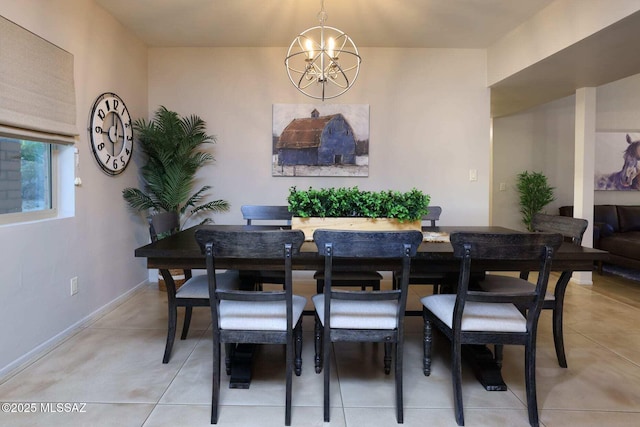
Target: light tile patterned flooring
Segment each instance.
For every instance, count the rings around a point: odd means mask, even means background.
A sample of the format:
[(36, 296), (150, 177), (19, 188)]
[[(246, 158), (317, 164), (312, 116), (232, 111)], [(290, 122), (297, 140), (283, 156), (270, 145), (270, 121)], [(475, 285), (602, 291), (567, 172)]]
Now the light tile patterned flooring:
[[(0, 426), (208, 426), (210, 418), (211, 352), (208, 309), (196, 309), (188, 338), (184, 341), (176, 340), (170, 364), (161, 364), (166, 332), (166, 296), (151, 285), (136, 293), (121, 305), (77, 333), (20, 372), (0, 383), (0, 402), (36, 402), (37, 413), (0, 413)], [(594, 275), (594, 286), (570, 285), (567, 292), (565, 318), (565, 336), (569, 367), (563, 370), (557, 364), (551, 336), (550, 313), (543, 314), (539, 329), (537, 364), (538, 396), (541, 426), (637, 426), (640, 415), (640, 283), (614, 277)], [(316, 375), (313, 368), (312, 317), (306, 317), (302, 376), (294, 377), (292, 426), (395, 426), (393, 374), (385, 376), (381, 369), (382, 347), (371, 344), (335, 344), (331, 389), (331, 423), (322, 423), (322, 375)], [(446, 339), (436, 336), (431, 377), (423, 377), (421, 369), (421, 317), (407, 318), (404, 374), (405, 426), (455, 426), (449, 367), (449, 351)], [(219, 426), (284, 426), (284, 352), (281, 346), (262, 346), (256, 355), (253, 381), (250, 390), (222, 389)], [(503, 372), (509, 391), (488, 393), (476, 381), (468, 368), (463, 365), (465, 422), (467, 426), (528, 426), (523, 373), (523, 350), (517, 347), (506, 347)], [(87, 403), (83, 413), (42, 413), (39, 402)], [(430, 293), (430, 287), (413, 285), (410, 306), (418, 309), (420, 293)], [(313, 291), (313, 283), (298, 285), (297, 290)]]

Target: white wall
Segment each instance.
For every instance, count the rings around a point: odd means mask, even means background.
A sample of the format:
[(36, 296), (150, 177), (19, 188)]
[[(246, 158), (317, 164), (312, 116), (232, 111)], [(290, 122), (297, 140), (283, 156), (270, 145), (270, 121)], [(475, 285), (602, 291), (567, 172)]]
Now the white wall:
[[(91, 0), (29, 0), (3, 0), (0, 4), (0, 14), (73, 54), (76, 92), (77, 125), (79, 133), (75, 147), (79, 150), (79, 173), (83, 184), (79, 187), (73, 187), (73, 150), (65, 149), (62, 154), (65, 177), (61, 184), (68, 196), (62, 210), (69, 217), (25, 224), (0, 226), (0, 268), (2, 275), (0, 286), (0, 323), (3, 327), (0, 346), (0, 375), (18, 366), (23, 358), (42, 344), (59, 336), (75, 324), (145, 280), (147, 275), (144, 260), (133, 258), (133, 250), (148, 240), (148, 233), (138, 217), (128, 212), (121, 196), (122, 188), (137, 185), (137, 169), (131, 166), (120, 176), (110, 177), (103, 173), (92, 156), (86, 129), (90, 109), (96, 97), (103, 92), (113, 91), (124, 99), (133, 117), (147, 116), (147, 51), (144, 45)], [(79, 294), (70, 297), (70, 278), (78, 276)]]
[[(494, 120), (493, 127), (493, 187), (492, 220), (493, 224), (524, 228), (520, 221), (518, 195), (514, 187), (517, 173), (525, 170), (542, 172), (546, 174), (551, 185), (556, 187), (556, 200), (545, 209), (548, 213), (557, 214), (559, 205), (573, 205), (573, 158), (575, 123), (575, 97), (571, 96), (514, 115)], [(596, 131), (640, 132), (640, 74), (596, 88)], [(640, 204), (640, 191), (595, 191), (593, 204), (618, 204), (631, 205)], [(507, 182), (507, 191), (503, 192), (499, 191), (499, 182)]]
[[(556, 200), (548, 205), (543, 211), (550, 214), (557, 214), (559, 206), (573, 204), (574, 134), (574, 97), (572, 96), (537, 107), (524, 112), (493, 120), (493, 143), (492, 224), (522, 230), (526, 229), (521, 220), (519, 197), (516, 187), (517, 175), (524, 171), (545, 173), (550, 185), (555, 188)], [(506, 191), (500, 191), (500, 183), (506, 184)]]
[[(272, 104), (277, 103), (311, 103), (318, 102), (299, 93), (288, 80), (284, 64), (284, 48), (152, 48), (149, 54), (149, 110), (153, 111), (161, 104), (182, 114), (198, 114), (207, 122), (209, 132), (218, 136), (218, 142), (212, 149), (217, 161), (203, 172), (202, 181), (214, 186), (211, 196), (228, 200), (231, 204), (230, 212), (214, 216), (216, 223), (242, 223), (241, 204), (285, 204), (289, 187), (357, 186), (369, 190), (418, 188), (431, 195), (432, 204), (443, 206), (442, 224), (487, 225), (489, 220), (489, 92), (486, 86), (486, 58), (483, 50), (410, 49), (363, 48), (361, 73), (353, 88), (343, 96), (328, 102), (370, 105), (370, 166), (368, 178), (271, 177)], [(469, 169), (478, 169), (478, 182), (469, 182)]]

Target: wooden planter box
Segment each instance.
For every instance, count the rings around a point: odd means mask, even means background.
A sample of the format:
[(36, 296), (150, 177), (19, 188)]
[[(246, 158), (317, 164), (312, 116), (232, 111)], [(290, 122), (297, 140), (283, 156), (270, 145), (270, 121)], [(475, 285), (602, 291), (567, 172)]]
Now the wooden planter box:
[(343, 217), (336, 218), (334, 217), (327, 217), (323, 218), (319, 217), (304, 218), (300, 217), (293, 217), (291, 221), (291, 228), (304, 231), (306, 241), (313, 241), (313, 234), (316, 229), (351, 230), (382, 231), (415, 230), (421, 231), (421, 220), (409, 222), (409, 221), (400, 222), (396, 219), (384, 218)]

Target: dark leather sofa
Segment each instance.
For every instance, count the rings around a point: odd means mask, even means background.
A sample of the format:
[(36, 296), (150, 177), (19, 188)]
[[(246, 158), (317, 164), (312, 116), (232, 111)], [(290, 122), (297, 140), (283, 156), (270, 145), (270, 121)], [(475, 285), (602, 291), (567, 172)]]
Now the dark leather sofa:
[[(593, 247), (609, 251), (609, 263), (632, 268), (640, 269), (640, 206), (612, 205), (594, 205), (594, 230)], [(564, 206), (559, 208), (560, 215), (573, 216), (573, 206)], [(599, 264), (599, 273), (603, 267)]]

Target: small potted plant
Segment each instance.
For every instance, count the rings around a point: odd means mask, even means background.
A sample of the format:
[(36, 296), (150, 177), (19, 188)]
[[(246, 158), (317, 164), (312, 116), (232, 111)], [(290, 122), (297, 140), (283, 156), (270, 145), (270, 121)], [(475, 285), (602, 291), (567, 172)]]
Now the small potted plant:
[(361, 190), (356, 187), (344, 188), (331, 188), (299, 190), (294, 186), (290, 188), (288, 199), (289, 210), (292, 214), (292, 228), (303, 230), (307, 239), (311, 239), (314, 231), (319, 228), (330, 229), (391, 230), (413, 229), (421, 230), (421, 217), (427, 214), (430, 197), (421, 191), (414, 188), (407, 192), (393, 191), (367, 191)]
[(519, 193), (520, 211), (522, 215), (522, 221), (525, 225), (528, 231), (533, 231), (531, 224), (533, 216), (537, 213), (541, 212), (543, 208), (555, 199), (553, 187), (549, 186), (546, 176), (539, 172), (531, 172), (525, 171), (518, 174), (516, 187)]

